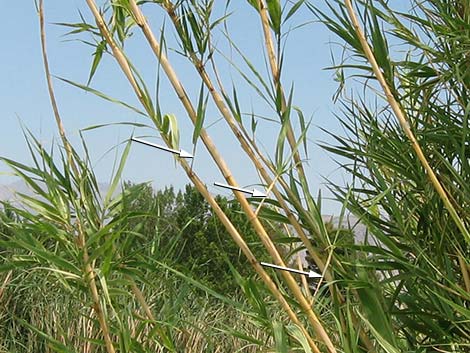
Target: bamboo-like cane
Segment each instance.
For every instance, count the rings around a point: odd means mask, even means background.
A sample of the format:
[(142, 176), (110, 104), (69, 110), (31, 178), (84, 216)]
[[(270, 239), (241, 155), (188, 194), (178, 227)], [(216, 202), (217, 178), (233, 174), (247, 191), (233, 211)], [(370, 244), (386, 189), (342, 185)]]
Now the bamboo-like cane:
[[(145, 18), (134, 0), (130, 0), (129, 4), (136, 21), (144, 33), (168, 78), (172, 84), (178, 96), (186, 109), (191, 120), (195, 125), (197, 118), (196, 113), (182, 85), (167, 58), (162, 51)], [(299, 286), (291, 274), (284, 270), (282, 274), (285, 279), (288, 286), (291, 290), (305, 312), (316, 333), (326, 345), (331, 353), (336, 351), (331, 340), (310, 306), (308, 301), (303, 294)], [(271, 256), (278, 265), (286, 266), (283, 260), (269, 236), (243, 194), (239, 192), (233, 192), (240, 203), (243, 210), (247, 215), (258, 235)], [(200, 135), (203, 142), (228, 183), (233, 186), (238, 186), (233, 176), (225, 162), (217, 151), (215, 146), (210, 138), (204, 129), (202, 129)], [(219, 105), (219, 109), (223, 109), (222, 100), (215, 100)], [(209, 91), (214, 92), (213, 86)], [(169, 6), (169, 2), (165, 3)]]
[[(194, 64), (204, 83), (211, 95), (215, 104), (222, 116), (228, 124), (234, 135), (239, 141), (242, 148), (253, 163), (255, 167), (268, 186), (271, 185), (271, 190), (302, 241), (316, 263), (322, 271), (325, 269), (324, 264), (320, 256), (313, 246), (310, 240), (297, 220), (290, 210), (283, 197), (276, 186), (276, 184), (269, 174), (260, 162), (260, 160), (273, 172), (275, 172), (275, 168), (259, 151), (254, 143), (249, 141), (242, 127), (238, 126), (235, 119), (223, 99), (221, 95), (217, 90), (203, 64), (192, 52), (191, 54), (191, 60)], [(162, 55), (159, 50), (159, 45), (152, 31), (146, 23), (143, 23), (142, 28), (145, 36), (158, 59)], [(178, 28), (179, 24), (177, 16), (167, 1), (167, 11), (175, 27)], [(133, 15), (142, 20), (143, 15), (138, 7), (132, 7)]]
[[(236, 121), (223, 100), (221, 95), (216, 89), (204, 67), (200, 60), (192, 54), (192, 60), (203, 81), (211, 95), (217, 107), (231, 129), (234, 135), (239, 141), (243, 150), (252, 161), (255, 167), (267, 185), (270, 185), (270, 189), (279, 203), (290, 223), (294, 228), (296, 232), (317, 266), (323, 273), (328, 282), (333, 280), (331, 273), (325, 266), (320, 254), (313, 246), (301, 225), (291, 211), (279, 190), (275, 182), (260, 162), (260, 160), (274, 173), (275, 169), (271, 162), (266, 158), (262, 154), (257, 147), (254, 142), (248, 139), (242, 126), (237, 126)], [(286, 182), (280, 183), (291, 198), (295, 197), (292, 193)], [(170, 11), (170, 16), (176, 27), (177, 15)], [(149, 43), (153, 43), (153, 40), (149, 40)], [(280, 177), (277, 179), (283, 179)]]
[[(258, 0), (259, 13), (263, 30), (265, 46), (267, 52), (273, 80), (275, 86), (281, 95), (281, 100), (282, 110), (286, 109), (285, 96), (281, 82), (279, 64), (275, 49), (269, 22), (268, 9), (264, 0)], [(301, 181), (302, 189), (304, 194), (308, 195), (308, 184), (306, 184), (306, 175), (298, 152), (295, 148), (296, 142), (292, 126), (289, 120), (288, 124), (287, 135), (288, 142), (293, 150), (293, 155)], [(373, 348), (373, 345), (363, 330), (360, 328), (360, 335), (361, 339), (371, 352)], [(331, 284), (329, 287), (331, 293), (337, 297), (340, 302), (344, 302), (344, 298), (340, 292), (334, 289)], [(329, 271), (323, 271), (327, 274), (325, 276), (328, 281), (332, 281), (332, 277)], [(352, 318), (355, 323), (357, 319), (353, 312)], [(316, 226), (312, 221), (311, 226)], [(288, 190), (287, 185), (283, 189)]]
[[(233, 225), (199, 178), (193, 171), (188, 163), (183, 159), (178, 159), (181, 166), (202, 196), (206, 199), (227, 230), (265, 283), (286, 312), (291, 320), (299, 327), (307, 339), (312, 350), (317, 353), (321, 353), (311, 337), (275, 284), (256, 259), (242, 237)], [(134, 77), (128, 62), (120, 48), (117, 45), (110, 33), (94, 1), (92, 0), (86, 0), (89, 7), (103, 36), (111, 48), (114, 56), (134, 90), (137, 96), (150, 115), (154, 113), (148, 109), (139, 86)], [(224, 175), (227, 181), (231, 181), (231, 185), (234, 185), (234, 180), (224, 162), (219, 155), (207, 133), (203, 130), (200, 138), (204, 138), (207, 147), (213, 154), (213, 158), (217, 160), (219, 167), (224, 166)], [(188, 107), (194, 110), (181, 85), (182, 91), (178, 92), (178, 96), (184, 100)], [(312, 311), (312, 313), (317, 325), (321, 325)], [(162, 136), (166, 144), (170, 146), (169, 140)], [(312, 314), (308, 317), (312, 320)], [(296, 284), (294, 279), (291, 280)]]
[[(324, 262), (319, 254), (314, 248), (310, 240), (294, 215), (293, 215), (279, 191), (274, 181), (259, 160), (260, 158), (271, 171), (275, 173), (275, 168), (259, 151), (254, 143), (248, 140), (242, 127), (237, 126), (235, 119), (212, 82), (201, 61), (196, 57), (194, 53), (191, 53), (191, 59), (212, 97), (217, 107), (241, 145), (241, 146), (253, 163), (255, 167), (265, 181), (267, 185), (271, 185), (271, 189), (276, 199), (280, 204), (290, 222), (293, 226), (297, 233), (321, 271), (325, 270)], [(131, 8), (131, 9), (138, 22), (142, 24), (141, 28), (157, 58), (163, 62), (167, 62), (167, 58), (161, 53), (159, 44), (150, 28), (146, 22), (140, 10), (137, 6)], [(175, 27), (179, 26), (178, 18), (169, 2), (166, 2), (166, 9)], [(325, 276), (329, 282), (332, 280), (331, 274), (327, 270)], [(174, 83), (175, 90), (179, 90), (179, 83)], [(174, 72), (170, 72), (169, 75), (174, 77)], [(180, 100), (184, 96), (179, 96)], [(284, 187), (288, 184), (283, 183)], [(290, 191), (289, 187), (285, 190)], [(161, 65), (165, 68), (169, 67)]]
[[(377, 62), (358, 20), (352, 4), (351, 0), (345, 0), (345, 4), (351, 21), (362, 46), (365, 55), (372, 67), (374, 74), (379, 82), (392, 109), (419, 160), (426, 171), (433, 186), (443, 202), (455, 223), (463, 235), (468, 244), (470, 242), (470, 234), (463, 221), (458, 214), (445, 190), (434, 171), (431, 167), (412, 131), (408, 120), (400, 104), (396, 99), (391, 90)], [(469, 272), (467, 268), (465, 260), (462, 255), (458, 255), (458, 260), (466, 290), (470, 292), (470, 279)]]
[(446, 192), (429, 163), (412, 131), (408, 120), (400, 104), (396, 99), (392, 92), (389, 85), (380, 68), (369, 44), (361, 27), (354, 9), (351, 0), (345, 0), (345, 5), (349, 16), (355, 31), (359, 39), (365, 55), (372, 67), (374, 74), (382, 88), (388, 102), (400, 124), (403, 131), (410, 142), (412, 147), (424, 169), (425, 169), (434, 188), (440, 197), (458, 228), (462, 233), (467, 243), (470, 243), (470, 234), (461, 218), (452, 204)]
[[(102, 307), (95, 279), (95, 271), (92, 265), (89, 261), (89, 257), (86, 245), (85, 234), (79, 221), (77, 221), (78, 231), (77, 243), (83, 253), (83, 261), (85, 265), (85, 282), (88, 283), (92, 298), (94, 310), (98, 318), (105, 342), (106, 349), (108, 353), (115, 353), (115, 349), (112, 341), (104, 312)], [(66, 136), (62, 121), (59, 113), (58, 106), (56, 101), (50, 73), (46, 47), (46, 40), (44, 20), (44, 13), (43, 0), (39, 0), (39, 16), (40, 28), (41, 46), (45, 72), (49, 95), (57, 126), (66, 151), (68, 162), (77, 178), (79, 178), (79, 172), (72, 155), (72, 149)]]
[[(271, 34), (267, 6), (263, 0), (258, 0), (259, 13), (261, 20), (265, 44), (274, 85), (276, 89), (280, 94), (281, 98), (281, 113), (284, 114), (286, 107), (286, 103), (285, 94), (282, 87), (280, 76), (280, 71), (278, 59), (275, 50), (274, 42)], [(309, 191), (308, 182), (300, 155), (297, 148), (297, 143), (290, 119), (287, 123), (287, 132), (286, 136), (293, 153), (293, 156), (296, 168), (300, 178), (302, 190), (307, 198), (307, 202), (309, 202), (309, 197), (308, 199)], [(311, 205), (308, 204), (308, 209), (311, 209)]]

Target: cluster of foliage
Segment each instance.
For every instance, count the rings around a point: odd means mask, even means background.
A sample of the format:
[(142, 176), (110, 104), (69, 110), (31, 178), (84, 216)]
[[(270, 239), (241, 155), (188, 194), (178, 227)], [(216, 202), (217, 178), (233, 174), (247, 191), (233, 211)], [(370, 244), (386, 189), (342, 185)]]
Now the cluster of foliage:
[[(360, 255), (352, 265), (348, 256), (339, 259), (345, 268), (358, 273), (356, 287), (368, 288), (359, 297), (361, 302), (377, 302), (374, 310), (365, 310), (363, 315), (369, 318), (371, 330), (376, 331), (380, 345), (387, 352), (417, 351), (422, 352), (435, 351), (458, 352), (468, 351), (470, 344), (470, 313), (467, 308), (470, 297), (470, 240), (469, 233), (470, 171), (468, 155), (470, 137), (468, 128), (470, 96), (468, 61), (470, 42), (470, 6), (468, 1), (431, 0), (427, 1), (411, 1), (412, 10), (408, 12), (396, 9), (397, 4), (385, 1), (358, 1), (358, 6), (364, 14), (362, 34), (349, 20), (348, 7), (341, 1), (334, 1), (336, 7), (330, 5), (331, 13), (314, 10), (322, 21), (344, 41), (345, 59), (335, 67), (343, 88), (347, 86), (351, 77), (361, 84), (364, 91), (363, 95), (340, 91), (338, 97), (342, 107), (340, 119), (346, 136), (331, 135), (337, 142), (324, 148), (342, 158), (344, 168), (352, 178), (352, 183), (346, 187), (332, 186), (335, 194), (367, 227), (372, 238), (365, 244), (349, 248)], [(385, 90), (386, 96), (376, 95), (377, 89)], [(368, 42), (372, 52), (367, 52), (364, 41)], [(398, 52), (390, 43), (405, 49)]]
[[(246, 345), (245, 340), (250, 339), (254, 346), (246, 352), (257, 352), (257, 346), (272, 345), (273, 320), (283, 320), (284, 315), (266, 295), (265, 289), (254, 281), (244, 258), (237, 256), (232, 245), (224, 239), (224, 234), (208, 207), (194, 188), (187, 186), (184, 192), (175, 193), (171, 187), (154, 194), (149, 184), (125, 184), (119, 193), (120, 167), (107, 192), (101, 192), (87, 156), (83, 160), (69, 144), (73, 157), (71, 165), (65, 154), (55, 158), (35, 138), (27, 137), (34, 166), (29, 166), (7, 159), (3, 159), (31, 190), (32, 195), (17, 193), (18, 200), (10, 204), (3, 201), (0, 213), (0, 322), (0, 352), (74, 352), (78, 350), (104, 352), (108, 350), (104, 332), (111, 341), (118, 342), (120, 352), (209, 352), (236, 351)], [(244, 229), (246, 221), (235, 205), (220, 197), (234, 222)], [(119, 164), (123, 168), (129, 148), (129, 144)]]
[[(217, 217), (211, 210), (208, 204), (192, 185), (187, 184), (184, 190), (175, 192), (174, 187), (168, 187), (155, 193), (152, 187), (148, 184), (133, 185), (127, 182), (123, 188), (137, 187), (140, 191), (134, 198), (124, 198), (124, 211), (129, 212), (137, 212), (143, 215), (128, 221), (129, 230), (140, 235), (142, 239), (137, 246), (148, 246), (152, 244), (155, 252), (162, 252), (157, 257), (167, 259), (167, 263), (177, 269), (195, 278), (221, 293), (227, 294), (235, 292), (239, 287), (232, 275), (232, 267), (244, 277), (253, 274), (252, 268), (231, 238)], [(259, 259), (265, 259), (261, 245), (244, 214), (241, 212), (239, 204), (221, 196), (217, 196), (217, 201), (235, 226), (242, 232), (251, 245), (253, 250)], [(158, 238), (158, 244), (154, 244), (153, 238)]]

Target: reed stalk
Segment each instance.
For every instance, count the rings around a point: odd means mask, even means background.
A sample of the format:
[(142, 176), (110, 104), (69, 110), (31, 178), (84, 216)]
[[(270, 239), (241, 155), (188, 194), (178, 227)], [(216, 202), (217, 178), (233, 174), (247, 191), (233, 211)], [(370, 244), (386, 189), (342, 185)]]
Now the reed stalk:
[(366, 57), (370, 64), (374, 74), (380, 85), (390, 106), (399, 122), (402, 129), (409, 141), (419, 160), (426, 172), (434, 188), (440, 197), (456, 225), (461, 232), (467, 243), (470, 243), (470, 234), (461, 218), (457, 212), (449, 198), (447, 192), (442, 185), (433, 169), (430, 165), (410, 126), (409, 122), (400, 104), (396, 99), (388, 83), (379, 66), (372, 50), (366, 38), (363, 30), (359, 22), (351, 0), (345, 0), (345, 5), (351, 21)]
[[(90, 293), (92, 297), (93, 307), (101, 328), (105, 342), (106, 348), (108, 353), (115, 353), (115, 348), (109, 330), (108, 323), (102, 308), (100, 296), (97, 287), (95, 279), (95, 271), (92, 264), (89, 260), (88, 251), (86, 245), (85, 234), (79, 221), (77, 218), (77, 225), (79, 230), (77, 240), (77, 244), (82, 252), (84, 267), (84, 277), (85, 281), (89, 286)], [(44, 5), (43, 0), (39, 0), (39, 16), (40, 28), (41, 46), (44, 66), (49, 95), (56, 122), (62, 141), (66, 150), (67, 157), (69, 164), (77, 178), (80, 175), (73, 156), (71, 147), (66, 135), (55, 97), (49, 66), (46, 45), (46, 37), (44, 21)]]
[[(311, 242), (295, 217), (290, 210), (281, 194), (278, 190), (275, 182), (270, 176), (259, 160), (260, 158), (274, 173), (275, 169), (262, 155), (254, 146), (250, 146), (248, 140), (241, 130), (237, 125), (233, 116), (230, 112), (221, 95), (217, 90), (206, 71), (203, 63), (191, 52), (191, 59), (212, 97), (215, 104), (231, 129), (234, 135), (239, 141), (241, 146), (253, 163), (255, 167), (271, 190), (274, 194), (292, 225), (296, 230), (303, 243), (316, 261), (320, 269), (325, 269), (318, 253), (313, 247)], [(137, 4), (132, 0), (130, 3), (132, 13), (153, 51), (174, 88), (183, 105), (186, 109), (193, 123), (197, 120), (196, 113), (186, 93), (182, 84), (178, 79), (176, 74), (165, 54), (161, 51), (161, 47)], [(175, 27), (179, 28), (179, 20), (170, 1), (165, 1), (165, 8)], [(201, 133), (202, 140), (204, 140), (205, 133)]]
[[(145, 18), (134, 0), (130, 0), (130, 8), (138, 25), (142, 30), (150, 45), (155, 54), (187, 111), (190, 118), (195, 125), (197, 118), (196, 113), (181, 83), (167, 58), (162, 51)], [(246, 153), (255, 164), (256, 169), (267, 179), (269, 185), (275, 185), (272, 181), (253, 153), (249, 146), (236, 126), (235, 121), (215, 88), (206, 72), (202, 63), (193, 56), (192, 58), (202, 78), (213, 98), (215, 103), (238, 139)], [(334, 346), (312, 309), (297, 283), (289, 272), (284, 271), (282, 274), (290, 288), (306, 313), (316, 332), (331, 352), (335, 352)], [(285, 266), (285, 263), (250, 205), (242, 194), (238, 192), (233, 192), (247, 215), (257, 233), (270, 254), (276, 263), (281, 266)], [(221, 171), (229, 185), (238, 186), (226, 164), (216, 150), (216, 148), (204, 129), (201, 129), (200, 135), (209, 152)], [(178, 26), (177, 17), (170, 2), (166, 0), (165, 5), (170, 17), (175, 25)], [(302, 230), (299, 235), (304, 237), (304, 241), (308, 244), (310, 243)], [(277, 199), (283, 201), (281, 196)]]
[[(319, 352), (317, 346), (278, 289), (272, 280), (258, 262), (241, 236), (199, 178), (194, 172), (186, 161), (182, 159), (177, 159), (181, 166), (202, 196), (206, 199), (227, 230), (265, 283), (284, 309), (293, 322), (298, 325), (308, 340), (310, 346), (315, 352)], [(154, 114), (148, 107), (143, 98), (142, 92), (135, 79), (128, 62), (121, 50), (117, 45), (107, 27), (94, 1), (92, 0), (87, 0), (88, 5), (104, 38), (111, 48), (114, 56), (134, 90), (138, 98), (144, 106), (150, 116)], [(201, 129), (201, 137), (206, 145), (216, 163), (222, 171), (225, 178), (230, 185), (237, 185), (227, 166), (217, 151), (214, 145), (205, 131)], [(190, 112), (194, 110), (182, 86), (177, 78), (173, 77), (179, 90), (177, 92), (178, 96), (184, 103), (185, 107)], [(261, 224), (257, 221), (259, 224), (256, 230), (264, 235), (264, 239), (274, 256), (277, 254), (278, 263), (283, 263), (277, 251), (272, 243), (270, 245), (270, 240)], [(257, 218), (241, 193), (236, 192), (236, 197), (237, 195), (242, 204), (246, 204), (244, 208), (250, 211), (252, 218), (257, 220)], [(320, 324), (310, 307), (310, 312), (308, 316), (315, 325), (317, 330)], [(296, 291), (303, 297), (294, 279), (290, 275), (290, 284), (299, 291)], [(171, 146), (170, 141), (162, 134), (163, 139), (168, 146)], [(308, 302), (304, 299), (304, 303), (308, 306)]]
[[(264, 37), (264, 41), (268, 57), (269, 65), (271, 69), (272, 78), (276, 91), (279, 92), (281, 100), (281, 108), (280, 115), (283, 115), (287, 107), (286, 102), (285, 93), (281, 81), (281, 73), (279, 65), (279, 59), (276, 53), (275, 47), (270, 27), (267, 6), (264, 0), (258, 0), (259, 11)], [(307, 204), (308, 210), (313, 211), (313, 205), (311, 202), (309, 187), (302, 161), (300, 157), (294, 132), (291, 122), (288, 119), (287, 124), (287, 132), (286, 136), (292, 151), (296, 169), (298, 173)]]

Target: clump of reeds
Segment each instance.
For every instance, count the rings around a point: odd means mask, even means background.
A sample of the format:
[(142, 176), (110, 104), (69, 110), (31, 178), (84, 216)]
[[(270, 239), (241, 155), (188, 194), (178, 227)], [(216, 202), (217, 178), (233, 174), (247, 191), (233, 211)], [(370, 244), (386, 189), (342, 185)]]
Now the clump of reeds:
[[(274, 264), (285, 266), (288, 261), (260, 220), (262, 216), (285, 224), (292, 243), (304, 248), (323, 276), (314, 293), (285, 270), (278, 277), (260, 266), (244, 237), (232, 223), (190, 164), (182, 158), (175, 158), (257, 272), (259, 283), (244, 286), (252, 310), (264, 313), (257, 288), (262, 282), (278, 305), (281, 319), (265, 316), (263, 320), (279, 353), (295, 349), (313, 352), (398, 352), (430, 349), (457, 352), (469, 348), (468, 304), (470, 290), (468, 212), (468, 88), (468, 34), (470, 26), (470, 7), (466, 2), (441, 0), (411, 1), (414, 11), (406, 14), (390, 7), (387, 1), (335, 1), (326, 3), (326, 9), (304, 1), (250, 0), (263, 38), (260, 48), (266, 56), (267, 73), (263, 73), (235, 43), (228, 30), (231, 1), (222, 6), (222, 14), (215, 18), (217, 4), (211, 0), (138, 2), (134, 0), (109, 2), (101, 9), (94, 0), (85, 0), (94, 21), (69, 24), (76, 33), (89, 33), (97, 44), (90, 76), (96, 72), (103, 54), (111, 54), (141, 105), (139, 109), (123, 104), (148, 118), (169, 148), (179, 148), (179, 118), (161, 111), (165, 93), (160, 88), (160, 74), (165, 76), (194, 127), (192, 143), (202, 142), (227, 183), (237, 187), (237, 179), (205, 128), (209, 108), (221, 116), (271, 196), (254, 204), (238, 191), (233, 193)], [(157, 319), (155, 309), (138, 286), (144, 262), (123, 263), (126, 248), (118, 236), (125, 233), (125, 216), (117, 212), (120, 200), (107, 195), (101, 203), (91, 169), (73, 150), (64, 135), (56, 107), (56, 118), (65, 148), (64, 171), (57, 170), (40, 145), (35, 146), (48, 167), (45, 173), (38, 163), (34, 169), (8, 161), (22, 176), (26, 170), (47, 184), (50, 194), (43, 194), (33, 178), (23, 177), (47, 202), (31, 199), (26, 201), (41, 212), (47, 223), (38, 222), (30, 213), (23, 214), (27, 231), (15, 233), (16, 246), (31, 252), (26, 255), (53, 272), (66, 289), (73, 282), (86, 293), (93, 312), (88, 323), (99, 328), (99, 342), (110, 352), (129, 350), (139, 333), (128, 328), (125, 314), (114, 306), (124, 292), (108, 290), (113, 281), (124, 281), (131, 290), (124, 295), (137, 302), (142, 313), (142, 331), (154, 333), (165, 350), (177, 350), (169, 338), (168, 328)], [(338, 199), (366, 225), (373, 239), (359, 244), (344, 240), (325, 226), (321, 213), (321, 201), (313, 196), (304, 167), (307, 154), (307, 123), (296, 104), (293, 89), (286, 90), (282, 78), (287, 25), (306, 2), (311, 13), (344, 41), (351, 58), (334, 67), (343, 86), (347, 84), (345, 71), (363, 79), (364, 96), (338, 95), (347, 118), (342, 121), (350, 136), (342, 137), (332, 133), (339, 145), (325, 148), (352, 161), (344, 166), (354, 179), (349, 188), (332, 187)], [(273, 154), (264, 152), (256, 135), (257, 115), (251, 113), (251, 127), (246, 123), (247, 109), (239, 99), (245, 89), (267, 105), (279, 129)], [(166, 49), (168, 27), (151, 26), (143, 11), (144, 5), (161, 10), (177, 40), (178, 53), (187, 59), (201, 84), (199, 94), (191, 95)], [(123, 47), (139, 32), (157, 60), (159, 73), (155, 98)], [(241, 85), (228, 89), (219, 62), (229, 57), (213, 38), (220, 33), (238, 60), (227, 60), (241, 76)], [(396, 60), (400, 53), (390, 48), (391, 39), (406, 47), (407, 54)], [(115, 190), (129, 148), (128, 144), (113, 184)], [(68, 82), (110, 100), (107, 96), (84, 85)], [(376, 95), (376, 109), (368, 103), (369, 94)], [(198, 342), (192, 335), (187, 342)]]

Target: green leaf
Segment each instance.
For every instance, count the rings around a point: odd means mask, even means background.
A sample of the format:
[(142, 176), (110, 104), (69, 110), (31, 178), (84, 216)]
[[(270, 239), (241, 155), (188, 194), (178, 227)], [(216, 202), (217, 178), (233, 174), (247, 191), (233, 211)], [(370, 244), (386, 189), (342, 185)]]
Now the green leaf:
[(289, 347), (287, 343), (287, 336), (285, 332), (284, 325), (280, 322), (276, 321), (272, 322), (275, 345), (275, 349), (277, 353), (288, 353), (289, 351)]
[(87, 83), (87, 87), (90, 84), (92, 79), (101, 60), (103, 53), (106, 49), (106, 41), (103, 40), (98, 44), (94, 53), (93, 54), (94, 58), (92, 64), (89, 76)]
[(83, 85), (64, 78), (58, 77), (57, 78), (71, 85), (93, 94), (101, 98), (116, 104), (121, 105), (140, 115), (145, 116), (147, 116), (147, 114), (140, 110), (122, 101), (113, 98), (97, 90), (91, 88), (86, 85)]
[(196, 144), (199, 138), (201, 130), (203, 127), (203, 125), (206, 113), (206, 108), (209, 96), (207, 94), (205, 98), (204, 99), (205, 94), (204, 93), (204, 87), (205, 87), (203, 83), (201, 83), (198, 102), (196, 120), (194, 128), (192, 143), (194, 144)]
[(268, 10), (270, 16), (271, 24), (273, 31), (278, 35), (280, 34), (281, 26), (281, 17), (282, 13), (280, 0), (267, 0), (267, 4)]
[(287, 331), (289, 334), (291, 336), (297, 341), (301, 344), (302, 348), (305, 353), (312, 353), (310, 346), (307, 339), (305, 335), (300, 329), (297, 325), (291, 324), (286, 327)]
[(121, 157), (118, 168), (114, 175), (114, 177), (110, 185), (104, 200), (104, 204), (106, 208), (107, 207), (121, 179), (122, 174), (129, 154), (132, 142), (130, 138), (127, 142), (127, 143), (121, 156)]
[(285, 22), (292, 16), (296, 13), (303, 4), (306, 1), (304, 0), (300, 0), (295, 3), (294, 4), (290, 9), (285, 18), (283, 22)]
[(258, 0), (247, 0), (250, 5), (258, 12), (259, 12), (259, 7)]
[(176, 116), (173, 114), (166, 114), (163, 118), (163, 123), (162, 132), (168, 139), (170, 143), (170, 147), (174, 149), (178, 149), (179, 147), (179, 135), (178, 122)]
[(386, 339), (366, 317), (359, 312), (358, 313), (357, 313), (359, 316), (371, 331), (373, 335), (377, 340), (377, 341), (380, 345), (385, 351), (387, 353), (398, 353), (402, 352), (399, 350)]

